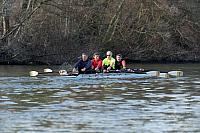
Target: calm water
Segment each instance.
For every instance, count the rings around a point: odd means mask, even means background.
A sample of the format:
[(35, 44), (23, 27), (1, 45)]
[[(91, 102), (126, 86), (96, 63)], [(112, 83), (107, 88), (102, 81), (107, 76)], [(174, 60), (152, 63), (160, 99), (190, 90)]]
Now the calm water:
[(180, 70), (184, 71), (184, 77), (163, 79), (163, 78), (129, 79), (103, 79), (99, 80), (89, 79), (69, 79), (64, 77), (54, 76), (29, 77), (27, 73), (31, 70), (41, 70), (45, 68), (45, 66), (0, 66), (0, 132), (15, 132), (19, 133), (28, 132), (75, 132), (73, 133), (82, 132), (92, 133), (103, 132), (115, 133), (134, 132), (140, 133), (181, 132), (200, 132), (200, 64), (180, 64), (176, 65), (170, 64), (153, 64), (142, 65), (138, 64), (132, 66), (151, 69), (166, 70)]

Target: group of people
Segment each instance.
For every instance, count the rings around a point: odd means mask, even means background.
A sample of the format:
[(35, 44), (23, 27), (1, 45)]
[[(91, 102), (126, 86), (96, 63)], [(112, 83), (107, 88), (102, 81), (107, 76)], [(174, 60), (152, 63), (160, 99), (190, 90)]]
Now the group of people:
[(106, 54), (106, 58), (102, 60), (101, 61), (100, 54), (98, 53), (94, 53), (93, 55), (93, 59), (91, 60), (89, 59), (87, 54), (86, 53), (82, 53), (81, 59), (76, 63), (73, 69), (73, 72), (77, 72), (81, 74), (93, 73), (102, 72), (108, 72), (116, 70), (126, 69), (126, 64), (125, 60), (122, 59), (122, 55), (121, 54), (117, 54), (115, 59), (111, 56), (113, 55), (111, 51), (107, 51)]

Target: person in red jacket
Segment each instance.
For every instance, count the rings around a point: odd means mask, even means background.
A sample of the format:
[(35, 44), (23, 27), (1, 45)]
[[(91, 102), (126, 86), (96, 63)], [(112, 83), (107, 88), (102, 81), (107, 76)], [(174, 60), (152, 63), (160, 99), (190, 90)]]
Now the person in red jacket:
[(92, 70), (94, 70), (96, 72), (100, 72), (102, 68), (102, 59), (101, 61), (99, 53), (95, 53), (93, 54), (92, 65)]

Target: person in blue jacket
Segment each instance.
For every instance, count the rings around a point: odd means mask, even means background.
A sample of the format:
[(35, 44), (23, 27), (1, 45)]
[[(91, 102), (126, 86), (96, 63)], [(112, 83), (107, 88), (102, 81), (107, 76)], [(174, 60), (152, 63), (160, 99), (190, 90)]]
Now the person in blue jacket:
[(91, 71), (92, 63), (90, 59), (88, 59), (88, 55), (86, 53), (82, 53), (81, 59), (77, 62), (74, 66), (73, 72), (76, 72), (78, 69), (79, 74), (84, 74), (91, 73)]

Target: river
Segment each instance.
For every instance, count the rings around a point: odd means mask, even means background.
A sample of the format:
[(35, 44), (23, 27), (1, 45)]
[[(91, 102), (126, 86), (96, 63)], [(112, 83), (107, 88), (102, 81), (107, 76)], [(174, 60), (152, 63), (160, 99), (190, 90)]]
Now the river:
[[(133, 64), (131, 67), (154, 69), (165, 71), (174, 70), (180, 70), (184, 72), (184, 76), (176, 78), (150, 78), (128, 79), (70, 79), (58, 76), (51, 76), (29, 77), (28, 72), (32, 70), (42, 71), (47, 66), (12, 66), (0, 65), (0, 132), (5, 133), (22, 132), (30, 133), (34, 132), (38, 133), (45, 132), (51, 133), (52, 132), (72, 132), (76, 133), (80, 132), (95, 133), (101, 133), (105, 132), (114, 133), (128, 133), (130, 132), (143, 133), (178, 132), (200, 132), (200, 64)], [(58, 69), (58, 66), (53, 66), (52, 69)]]

